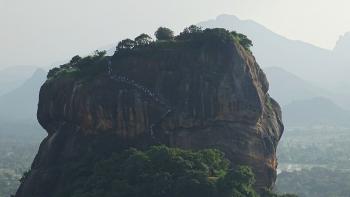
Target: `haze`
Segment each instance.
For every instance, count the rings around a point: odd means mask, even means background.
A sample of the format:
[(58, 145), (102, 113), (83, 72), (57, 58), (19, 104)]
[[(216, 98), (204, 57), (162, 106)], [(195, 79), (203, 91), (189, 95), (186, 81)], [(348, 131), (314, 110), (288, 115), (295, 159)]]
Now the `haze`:
[(0, 0), (0, 68), (22, 65), (42, 66), (46, 67), (58, 62), (63, 61), (76, 54), (87, 54), (95, 49), (110, 45), (126, 37), (135, 36), (140, 33), (145, 32), (151, 34), (159, 26), (167, 26), (177, 31), (188, 25), (212, 18), (224, 13), (236, 15), (242, 19), (251, 19), (264, 25), (271, 30), (291, 39), (302, 40), (327, 49), (333, 48), (339, 36), (350, 30), (350, 14), (348, 10), (350, 2), (343, 0), (220, 0), (213, 1), (205, 0), (200, 1), (188, 0), (179, 0), (175, 1), (163, 0), (138, 1), (134, 0), (102, 0), (96, 1), (84, 0), (33, 0), (29, 1), (17, 0)]

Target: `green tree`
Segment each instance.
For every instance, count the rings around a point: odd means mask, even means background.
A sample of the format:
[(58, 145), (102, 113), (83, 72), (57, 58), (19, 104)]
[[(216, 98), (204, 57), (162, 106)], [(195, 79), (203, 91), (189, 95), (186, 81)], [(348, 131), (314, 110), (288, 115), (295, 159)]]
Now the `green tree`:
[[(169, 148), (165, 146), (155, 146), (143, 151), (131, 149), (113, 155), (109, 158), (96, 163), (92, 169), (82, 169), (80, 166), (79, 170), (72, 169), (73, 174), (79, 171), (83, 171), (85, 175), (76, 175), (73, 177), (80, 177), (67, 186), (66, 192), (64, 196), (80, 197), (85, 196), (95, 197), (106, 196), (129, 197), (179, 197), (217, 197), (216, 186), (216, 181), (228, 171), (228, 162), (222, 153), (216, 150), (191, 151), (174, 148)], [(222, 175), (216, 172), (224, 172)]]
[(185, 28), (184, 32), (187, 33), (191, 33), (189, 34), (196, 33), (201, 33), (203, 31), (202, 28), (195, 25), (192, 25), (190, 26), (186, 28)]
[(70, 64), (75, 64), (79, 62), (82, 58), (78, 55), (74, 56), (70, 61)]
[(203, 32), (202, 28), (195, 25), (192, 25), (188, 27), (183, 30), (183, 32), (179, 33), (181, 34), (177, 36), (176, 39), (181, 40), (187, 40), (194, 39), (194, 38), (202, 33), (203, 33)]
[(103, 50), (104, 51), (95, 50), (94, 53), (94, 57), (104, 57), (107, 53), (107, 51)]
[(239, 42), (239, 44), (241, 44), (245, 49), (249, 50), (253, 45), (252, 41), (245, 35), (240, 33), (238, 33), (234, 31), (232, 31), (231, 34), (235, 40)]
[(228, 173), (218, 181), (218, 190), (220, 194), (220, 197), (258, 197), (258, 195), (253, 188), (254, 182), (255, 184), (255, 179), (254, 175), (252, 171), (249, 167), (244, 166), (240, 166), (235, 170), (231, 171)]
[(143, 33), (143, 34), (140, 35), (135, 38), (135, 44), (138, 46), (142, 46), (150, 44), (152, 42), (152, 38), (148, 35)]
[(135, 45), (135, 41), (134, 41), (130, 39), (125, 39), (121, 41), (120, 41), (117, 46), (117, 51), (123, 50), (126, 49), (128, 50), (129, 48), (129, 50), (133, 48)]
[(174, 33), (171, 29), (164, 27), (159, 27), (157, 31), (155, 33), (155, 37), (158, 39), (156, 40), (165, 41), (173, 40), (174, 38)]
[(268, 189), (265, 189), (263, 192), (262, 190), (261, 197), (298, 197), (297, 195), (293, 194), (277, 194)]
[(49, 71), (47, 75), (47, 77), (48, 79), (54, 77), (60, 70), (61, 69), (56, 67), (50, 70)]

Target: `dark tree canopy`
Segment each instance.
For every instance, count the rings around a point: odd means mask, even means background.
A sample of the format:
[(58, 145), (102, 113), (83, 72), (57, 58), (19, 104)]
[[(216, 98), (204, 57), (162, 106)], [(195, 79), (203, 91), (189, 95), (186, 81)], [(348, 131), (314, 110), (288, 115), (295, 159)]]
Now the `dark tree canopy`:
[(187, 40), (192, 39), (196, 36), (197, 36), (201, 33), (203, 32), (202, 28), (195, 25), (190, 25), (192, 26), (186, 27), (183, 31), (183, 32), (179, 33), (181, 34), (177, 36), (176, 39), (181, 40)]
[(235, 40), (239, 42), (245, 49), (248, 49), (253, 46), (253, 44), (251, 40), (245, 35), (240, 33), (238, 33), (234, 31), (231, 32), (231, 33)]
[(55, 74), (59, 72), (60, 70), (60, 68), (56, 68), (58, 67), (54, 68), (50, 70), (49, 71), (47, 75), (47, 78), (51, 78), (55, 76)]
[(82, 58), (78, 55), (75, 56), (71, 59), (70, 64), (75, 64), (79, 62)]
[(117, 51), (119, 51), (125, 49), (132, 49), (135, 45), (135, 41), (134, 41), (130, 39), (123, 39), (125, 40), (120, 41), (117, 46)]
[(138, 46), (142, 46), (150, 44), (152, 42), (152, 38), (148, 35), (143, 33), (143, 34), (140, 35), (135, 38), (135, 44)]
[[(153, 41), (151, 37), (144, 33), (138, 36), (133, 40), (129, 39), (125, 39), (119, 42), (113, 57), (106, 57), (106, 51), (95, 51), (95, 54), (82, 58), (79, 56), (74, 56), (69, 63), (60, 66), (60, 68), (51, 70), (48, 76), (50, 78), (58, 76), (77, 76), (82, 74), (89, 75), (93, 75), (97, 74), (97, 71), (102, 71), (106, 61), (126, 57), (130, 57), (136, 54), (142, 54), (148, 52), (156, 53), (160, 50), (167, 49), (177, 49), (181, 50), (192, 49), (200, 49), (214, 51), (220, 48), (225, 47), (231, 44), (236, 43), (240, 44), (245, 50), (250, 51), (250, 47), (253, 46), (252, 41), (242, 34), (235, 32), (231, 32), (223, 28), (203, 29), (195, 25), (191, 25), (183, 30), (180, 34), (174, 37), (174, 32), (168, 28), (164, 27), (160, 27), (155, 33), (157, 40)], [(102, 64), (103, 66), (97, 66)]]
[(94, 56), (97, 57), (104, 57), (107, 53), (108, 52), (104, 50), (102, 51), (97, 50), (94, 52)]
[(131, 149), (115, 154), (109, 158), (96, 163), (94, 166), (88, 169), (84, 169), (85, 164), (73, 167), (71, 176), (78, 177), (75, 182), (67, 184), (69, 188), (61, 194), (62, 196), (75, 197), (99, 197), (103, 196), (128, 197), (234, 197), (258, 197), (252, 186), (254, 183), (254, 176), (249, 167), (241, 167), (236, 170), (229, 169), (229, 163), (221, 152), (213, 149), (197, 151), (192, 151), (175, 148), (169, 148), (165, 146), (156, 146), (143, 151)]
[(223, 178), (218, 181), (218, 185), (219, 197), (258, 197), (257, 193), (252, 189), (255, 182), (254, 174), (250, 168), (245, 166), (238, 167), (235, 171), (231, 171), (226, 174)]
[(155, 33), (155, 38), (156, 36), (157, 40), (163, 41), (172, 40), (174, 39), (174, 32), (168, 28), (164, 27), (160, 27)]
[(190, 25), (192, 26), (187, 27), (183, 30), (182, 34), (192, 34), (201, 33), (203, 31), (202, 28), (195, 25)]

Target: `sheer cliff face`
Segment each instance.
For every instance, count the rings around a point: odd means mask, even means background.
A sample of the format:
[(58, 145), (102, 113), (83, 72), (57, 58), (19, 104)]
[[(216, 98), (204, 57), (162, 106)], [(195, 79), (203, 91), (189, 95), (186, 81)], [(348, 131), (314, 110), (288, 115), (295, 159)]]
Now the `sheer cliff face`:
[(256, 174), (257, 188), (272, 187), (276, 177), (276, 148), (283, 131), (280, 107), (268, 94), (268, 81), (252, 55), (236, 44), (228, 44), (211, 50), (203, 48), (181, 49), (160, 49), (146, 53), (135, 53), (121, 57), (111, 57), (110, 66), (102, 65), (105, 69), (99, 74), (88, 79), (67, 76), (49, 80), (41, 87), (38, 114), (38, 120), (48, 133), (48, 137), (43, 141), (30, 173), (17, 192), (16, 197), (47, 197), (54, 196), (68, 183), (66, 163), (78, 162), (88, 154), (95, 154), (102, 157), (110, 152), (128, 147), (136, 147), (140, 148), (153, 144), (166, 144), (170, 146), (195, 149), (208, 148), (217, 148), (223, 151), (234, 165), (250, 165)]

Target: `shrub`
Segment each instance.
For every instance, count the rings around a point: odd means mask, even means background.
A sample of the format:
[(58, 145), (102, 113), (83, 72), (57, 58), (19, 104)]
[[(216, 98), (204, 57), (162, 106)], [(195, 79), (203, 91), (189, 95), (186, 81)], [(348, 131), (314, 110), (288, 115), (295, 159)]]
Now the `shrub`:
[(148, 35), (143, 33), (143, 34), (140, 35), (136, 37), (134, 41), (135, 41), (136, 46), (144, 46), (150, 44), (152, 42), (152, 38)]
[(157, 40), (162, 41), (166, 41), (173, 40), (174, 38), (174, 32), (168, 28), (164, 27), (159, 27), (157, 31), (155, 33), (155, 38), (156, 36)]
[(249, 50), (253, 45), (252, 41), (249, 39), (248, 38), (246, 35), (238, 33), (234, 31), (231, 32), (231, 33), (234, 39), (240, 44), (247, 50)]

